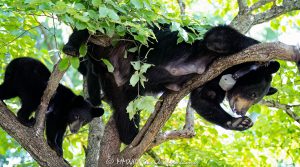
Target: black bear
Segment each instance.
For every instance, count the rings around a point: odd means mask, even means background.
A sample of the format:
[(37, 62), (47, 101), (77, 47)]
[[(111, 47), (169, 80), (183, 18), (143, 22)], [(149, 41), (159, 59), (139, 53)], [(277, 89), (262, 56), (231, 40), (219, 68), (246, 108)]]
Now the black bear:
[[(90, 72), (93, 77), (98, 78), (97, 82), (87, 83), (91, 90), (97, 87), (94, 84), (102, 85), (98, 88), (103, 90), (104, 94), (104, 98), (110, 102), (115, 111), (114, 116), (121, 139), (125, 144), (129, 144), (134, 138), (138, 132), (139, 118), (139, 114), (136, 114), (133, 120), (129, 120), (126, 112), (126, 108), (130, 101), (134, 100), (139, 94), (143, 94), (149, 92), (154, 93), (168, 91), (178, 91), (184, 83), (197, 74), (202, 74), (212, 61), (219, 57), (225, 56), (236, 53), (246, 48), (259, 42), (251, 38), (245, 36), (229, 26), (218, 26), (211, 29), (205, 34), (203, 40), (196, 40), (192, 45), (184, 42), (177, 44), (177, 32), (171, 32), (167, 25), (161, 29), (155, 28), (153, 30), (158, 40), (149, 42), (149, 47), (143, 46), (139, 53), (129, 53), (124, 57), (126, 50), (133, 46), (131, 43), (122, 41), (113, 47), (103, 47), (88, 42), (88, 51), (85, 57), (85, 62), (79, 70), (89, 73)], [(253, 125), (250, 119), (244, 115), (250, 106), (260, 100), (263, 96), (274, 93), (276, 89), (270, 88), (271, 78), (271, 74), (277, 71), (279, 67), (278, 62), (272, 62), (267, 66), (259, 65), (255, 62), (234, 66), (212, 81), (207, 83), (201, 87), (193, 90), (191, 94), (192, 106), (199, 114), (208, 120), (225, 128), (235, 130), (245, 130)], [(148, 69), (145, 75), (148, 80), (145, 84), (145, 88), (141, 87), (139, 88), (130, 86), (128, 81), (131, 75), (134, 71), (130, 64), (131, 60), (141, 60), (154, 65)], [(67, 54), (74, 55), (78, 55), (78, 51), (81, 44), (87, 42), (89, 35), (87, 29), (73, 32), (63, 50)], [(227, 73), (239, 73), (241, 69), (243, 74), (232, 89), (226, 93), (218, 84), (221, 76)], [(222, 109), (219, 104), (223, 100), (225, 96), (229, 99), (232, 109), (242, 116), (241, 118), (233, 118)], [(106, 66), (98, 59), (105, 58), (109, 60), (115, 68), (113, 73), (108, 72)], [(254, 71), (251, 66), (257, 66)], [(251, 80), (246, 84), (241, 81), (246, 81)], [(253, 97), (248, 97), (248, 94), (253, 94)], [(201, 109), (201, 105), (206, 106)], [(239, 98), (244, 96), (248, 98)]]
[[(17, 113), (18, 120), (23, 124), (27, 126), (32, 126), (35, 122), (35, 118), (30, 118), (31, 114), (35, 111), (40, 103), (41, 98), (46, 87), (51, 73), (41, 62), (32, 58), (25, 57), (21, 58), (17, 58), (11, 61), (6, 68), (4, 79), (4, 81), (0, 87), (0, 100), (9, 99), (15, 97), (19, 97), (21, 101), (22, 105), (20, 109)], [(46, 131), (47, 141), (50, 147), (56, 151), (59, 156), (62, 156), (63, 152), (62, 147), (63, 137), (68, 125), (72, 133), (77, 133), (80, 128), (91, 121), (95, 117), (100, 117), (104, 112), (102, 108), (95, 108), (81, 96), (76, 95), (68, 88), (60, 84), (59, 85), (55, 94), (50, 101), (47, 112), (46, 119)]]
[[(250, 128), (253, 124), (250, 118), (245, 115), (248, 109), (254, 104), (258, 102), (266, 95), (271, 95), (277, 92), (277, 89), (269, 86), (272, 80), (272, 73), (277, 72), (280, 66), (278, 62), (273, 61), (265, 65), (260, 66), (255, 70), (249, 70), (245, 75), (240, 77), (235, 84), (229, 91), (225, 91), (220, 87), (219, 82), (222, 76), (226, 74), (233, 74), (246, 67), (246, 68), (250, 69), (253, 63), (246, 63), (235, 66), (225, 71), (219, 76), (212, 80), (208, 82), (204, 85), (192, 91), (190, 96), (191, 100), (191, 107), (200, 115), (207, 120), (220, 126), (226, 129), (235, 130), (241, 131)], [(226, 112), (224, 110), (220, 105), (226, 97), (229, 102), (232, 111), (242, 116), (238, 118), (233, 117)]]

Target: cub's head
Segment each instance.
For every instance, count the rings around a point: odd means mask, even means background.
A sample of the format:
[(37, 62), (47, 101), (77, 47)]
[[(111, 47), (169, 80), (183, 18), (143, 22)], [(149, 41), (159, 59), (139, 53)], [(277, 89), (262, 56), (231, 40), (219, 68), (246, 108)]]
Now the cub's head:
[(274, 61), (270, 63), (266, 66), (262, 66), (257, 69), (257, 70), (249, 72), (249, 73), (238, 79), (234, 87), (227, 92), (227, 98), (231, 107), (232, 111), (240, 115), (245, 115), (249, 108), (254, 104), (260, 101), (265, 96), (272, 95), (277, 92), (277, 89), (271, 87), (272, 75), (273, 73), (277, 72), (280, 66), (279, 62)]
[(81, 96), (76, 96), (72, 101), (72, 102), (70, 105), (70, 106), (67, 118), (68, 118), (68, 125), (70, 129), (71, 133), (77, 133), (81, 127), (88, 123), (92, 121), (93, 118), (102, 116), (104, 114), (104, 110), (101, 108), (96, 108), (94, 107)]

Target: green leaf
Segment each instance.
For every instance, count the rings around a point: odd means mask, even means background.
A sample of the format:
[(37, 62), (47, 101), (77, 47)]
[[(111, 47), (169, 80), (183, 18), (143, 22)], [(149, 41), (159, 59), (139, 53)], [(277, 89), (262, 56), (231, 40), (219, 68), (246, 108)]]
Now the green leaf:
[(141, 74), (146, 73), (147, 70), (152, 66), (154, 66), (152, 64), (144, 63), (143, 64), (140, 69), (140, 73), (143, 73)]
[(92, 5), (95, 7), (97, 7), (101, 5), (102, 4), (102, 0), (92, 0)]
[(60, 71), (64, 71), (67, 70), (68, 66), (69, 68), (69, 62), (70, 58), (68, 57), (66, 58), (61, 59), (61, 60), (58, 65)]
[(86, 44), (82, 44), (80, 47), (79, 52), (81, 56), (85, 56), (87, 53), (87, 45)]
[(142, 9), (143, 8), (143, 4), (142, 1), (138, 0), (130, 0), (131, 4), (133, 4), (134, 5), (136, 9)]
[(134, 53), (135, 52), (139, 49), (138, 48), (137, 46), (129, 49), (128, 48), (128, 52)]
[(132, 61), (131, 64), (136, 71), (139, 71), (141, 68), (141, 62), (139, 61)]
[(170, 29), (172, 30), (170, 31), (179, 31), (181, 29), (180, 24), (176, 22), (172, 22), (171, 25)]
[(114, 71), (114, 67), (113, 66), (107, 59), (101, 59), (106, 66), (108, 70), (108, 71), (112, 73)]
[(120, 19), (118, 15), (114, 10), (110, 9), (109, 9), (107, 14), (109, 18), (110, 18), (115, 21), (121, 20)]
[(108, 13), (109, 13), (109, 9), (104, 5), (102, 6), (100, 6), (98, 12), (99, 10), (99, 18), (103, 18), (107, 17)]
[(78, 69), (80, 64), (79, 58), (77, 57), (73, 57), (69, 60), (71, 60), (71, 64), (73, 68)]
[(126, 109), (128, 114), (129, 114), (129, 119), (132, 120), (137, 111), (136, 112), (134, 101), (131, 101), (128, 105)]
[(74, 14), (74, 18), (75, 18), (83, 22), (87, 22), (91, 19), (87, 16), (81, 15), (80, 14), (76, 14), (75, 16)]
[(130, 85), (134, 86), (133, 87), (138, 83), (139, 79), (139, 74), (137, 70), (131, 77), (130, 80)]

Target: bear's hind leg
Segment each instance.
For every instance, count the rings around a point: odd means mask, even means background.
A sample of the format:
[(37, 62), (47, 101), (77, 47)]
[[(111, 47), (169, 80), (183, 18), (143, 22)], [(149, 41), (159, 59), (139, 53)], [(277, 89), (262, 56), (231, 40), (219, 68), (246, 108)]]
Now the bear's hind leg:
[(12, 98), (17, 96), (14, 90), (10, 89), (11, 88), (7, 85), (9, 84), (3, 83), (4, 84), (0, 85), (0, 100), (4, 100)]
[(35, 123), (35, 119), (33, 118), (29, 119), (30, 115), (31, 117), (32, 112), (36, 110), (36, 107), (34, 107), (24, 104), (23, 103), (21, 108), (17, 113), (17, 117), (20, 122), (24, 125), (30, 127), (32, 127)]
[(63, 153), (62, 148), (62, 143), (63, 139), (64, 131), (60, 130), (56, 125), (50, 125), (49, 120), (47, 120), (46, 125), (46, 130), (47, 142), (50, 147), (56, 152), (58, 156), (62, 157)]

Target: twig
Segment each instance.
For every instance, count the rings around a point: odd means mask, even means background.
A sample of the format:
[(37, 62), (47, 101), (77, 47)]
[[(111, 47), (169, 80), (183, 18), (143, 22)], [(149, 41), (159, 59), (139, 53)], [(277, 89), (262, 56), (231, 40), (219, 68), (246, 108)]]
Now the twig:
[(300, 107), (300, 103), (299, 105), (290, 105), (282, 104), (276, 101), (270, 100), (262, 100), (260, 103), (260, 104), (265, 105), (269, 107), (273, 107), (284, 110), (291, 118), (300, 124), (300, 118), (294, 111), (293, 112), (291, 108), (298, 107)]
[(147, 153), (152, 159), (153, 157), (153, 159), (155, 162), (155, 166), (167, 166), (163, 164), (163, 160), (152, 150), (148, 150)]
[(275, 0), (261, 0), (257, 2), (251, 6), (249, 10), (252, 11), (259, 8), (264, 5), (271, 2), (275, 2)]
[(269, 10), (265, 12), (254, 15), (254, 24), (259, 24), (270, 20), (278, 16), (294, 10), (300, 10), (300, 1), (289, 1), (285, 3), (284, 2), (282, 6), (274, 6)]
[(178, 4), (179, 4), (181, 16), (184, 16), (185, 14), (185, 5), (183, 1), (184, 0), (177, 0)]
[(17, 39), (21, 37), (26, 33), (31, 30), (36, 28), (40, 26), (41, 25), (36, 25), (38, 26), (34, 26), (26, 30), (24, 30), (21, 34), (16, 37), (11, 41), (8, 42), (1, 46), (0, 47), (4, 47), (5, 44), (6, 46), (12, 43), (17, 40)]
[(194, 125), (194, 112), (192, 108), (191, 107), (191, 102), (189, 98), (188, 104), (186, 110), (186, 115), (185, 124), (182, 130), (176, 130), (168, 131), (158, 134), (158, 135), (153, 142), (149, 147), (149, 149), (158, 145), (159, 145), (164, 142), (171, 140), (176, 140), (186, 138), (191, 138), (195, 136)]

